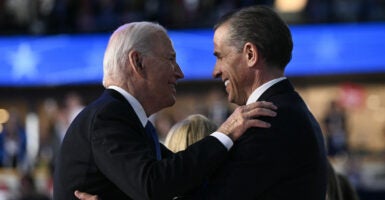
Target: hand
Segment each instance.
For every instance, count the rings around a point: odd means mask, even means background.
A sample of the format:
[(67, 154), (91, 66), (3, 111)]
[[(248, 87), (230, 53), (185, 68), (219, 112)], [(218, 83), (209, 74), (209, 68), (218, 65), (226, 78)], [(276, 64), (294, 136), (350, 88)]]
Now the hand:
[(100, 200), (97, 195), (93, 195), (83, 192), (81, 192), (77, 190), (74, 193), (74, 194), (78, 199), (83, 200)]
[(236, 141), (248, 128), (252, 127), (269, 128), (271, 124), (254, 118), (256, 117), (263, 116), (267, 116), (272, 117), (276, 116), (276, 112), (272, 111), (278, 109), (275, 105), (269, 102), (263, 101), (255, 102), (251, 104), (238, 107), (235, 110), (227, 120), (221, 125), (217, 131), (225, 134), (230, 137), (234, 141)]

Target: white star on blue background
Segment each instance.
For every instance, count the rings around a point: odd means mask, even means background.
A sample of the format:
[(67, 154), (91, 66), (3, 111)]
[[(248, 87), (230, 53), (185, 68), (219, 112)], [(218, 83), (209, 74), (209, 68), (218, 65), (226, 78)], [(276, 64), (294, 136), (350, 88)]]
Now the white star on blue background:
[(11, 62), (12, 68), (12, 78), (18, 80), (24, 78), (33, 78), (37, 76), (37, 67), (39, 60), (39, 59), (38, 55), (34, 52), (32, 50), (29, 44), (27, 43), (21, 43), (16, 51), (16, 52), (11, 53), (9, 58)]

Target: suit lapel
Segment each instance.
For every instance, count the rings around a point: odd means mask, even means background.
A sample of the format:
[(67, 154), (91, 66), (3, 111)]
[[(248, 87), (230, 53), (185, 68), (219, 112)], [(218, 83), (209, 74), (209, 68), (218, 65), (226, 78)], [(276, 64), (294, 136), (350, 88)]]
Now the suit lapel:
[(104, 95), (108, 96), (106, 97), (108, 98), (112, 98), (116, 99), (121, 102), (127, 104), (128, 108), (129, 108), (128, 111), (132, 117), (134, 121), (133, 124), (135, 124), (140, 131), (148, 140), (151, 145), (154, 154), (156, 154), (155, 146), (153, 142), (153, 138), (148, 134), (147, 133), (144, 127), (143, 128), (139, 118), (136, 114), (131, 104), (125, 99), (123, 95), (116, 91), (112, 89), (106, 89)]

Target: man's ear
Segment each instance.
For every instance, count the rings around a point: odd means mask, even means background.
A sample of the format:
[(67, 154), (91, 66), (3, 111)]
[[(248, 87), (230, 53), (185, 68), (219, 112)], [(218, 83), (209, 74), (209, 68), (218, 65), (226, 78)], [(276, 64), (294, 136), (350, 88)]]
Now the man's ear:
[(141, 54), (137, 51), (134, 50), (129, 52), (129, 61), (130, 65), (135, 73), (137, 73), (141, 75), (143, 75), (144, 71), (143, 62), (143, 58)]
[(247, 42), (244, 46), (244, 47), (243, 51), (246, 58), (247, 64), (250, 68), (251, 67), (255, 66), (258, 61), (258, 51), (257, 47), (253, 44), (249, 42)]

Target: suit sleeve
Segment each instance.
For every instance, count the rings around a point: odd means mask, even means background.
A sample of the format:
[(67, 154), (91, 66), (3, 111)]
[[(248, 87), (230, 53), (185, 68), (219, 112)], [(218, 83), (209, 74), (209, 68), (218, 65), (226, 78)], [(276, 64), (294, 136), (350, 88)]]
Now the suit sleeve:
[(162, 147), (164, 155), (170, 155), (160, 161), (157, 161), (153, 152), (151, 141), (145, 136), (143, 128), (134, 117), (132, 113), (124, 110), (121, 106), (112, 104), (107, 106), (99, 111), (95, 116), (91, 131), (91, 137), (92, 149), (95, 162), (101, 172), (121, 190), (131, 198), (136, 199), (170, 199), (175, 196), (178, 196), (193, 189), (201, 184), (204, 178), (216, 169), (225, 158), (227, 151), (223, 145), (214, 137), (208, 137), (201, 141), (193, 145), (184, 151), (173, 155)]
[(276, 141), (274, 141), (274, 138), (269, 136), (269, 132), (262, 129), (249, 129), (247, 133), (245, 133), (245, 137), (241, 138), (229, 153), (229, 158), (225, 163), (224, 167), (219, 170), (211, 179), (209, 186), (206, 192), (210, 199), (254, 199), (273, 184), (278, 178), (280, 176), (278, 166), (280, 166), (280, 160), (272, 158), (277, 158), (277, 151), (273, 149), (277, 147)]

